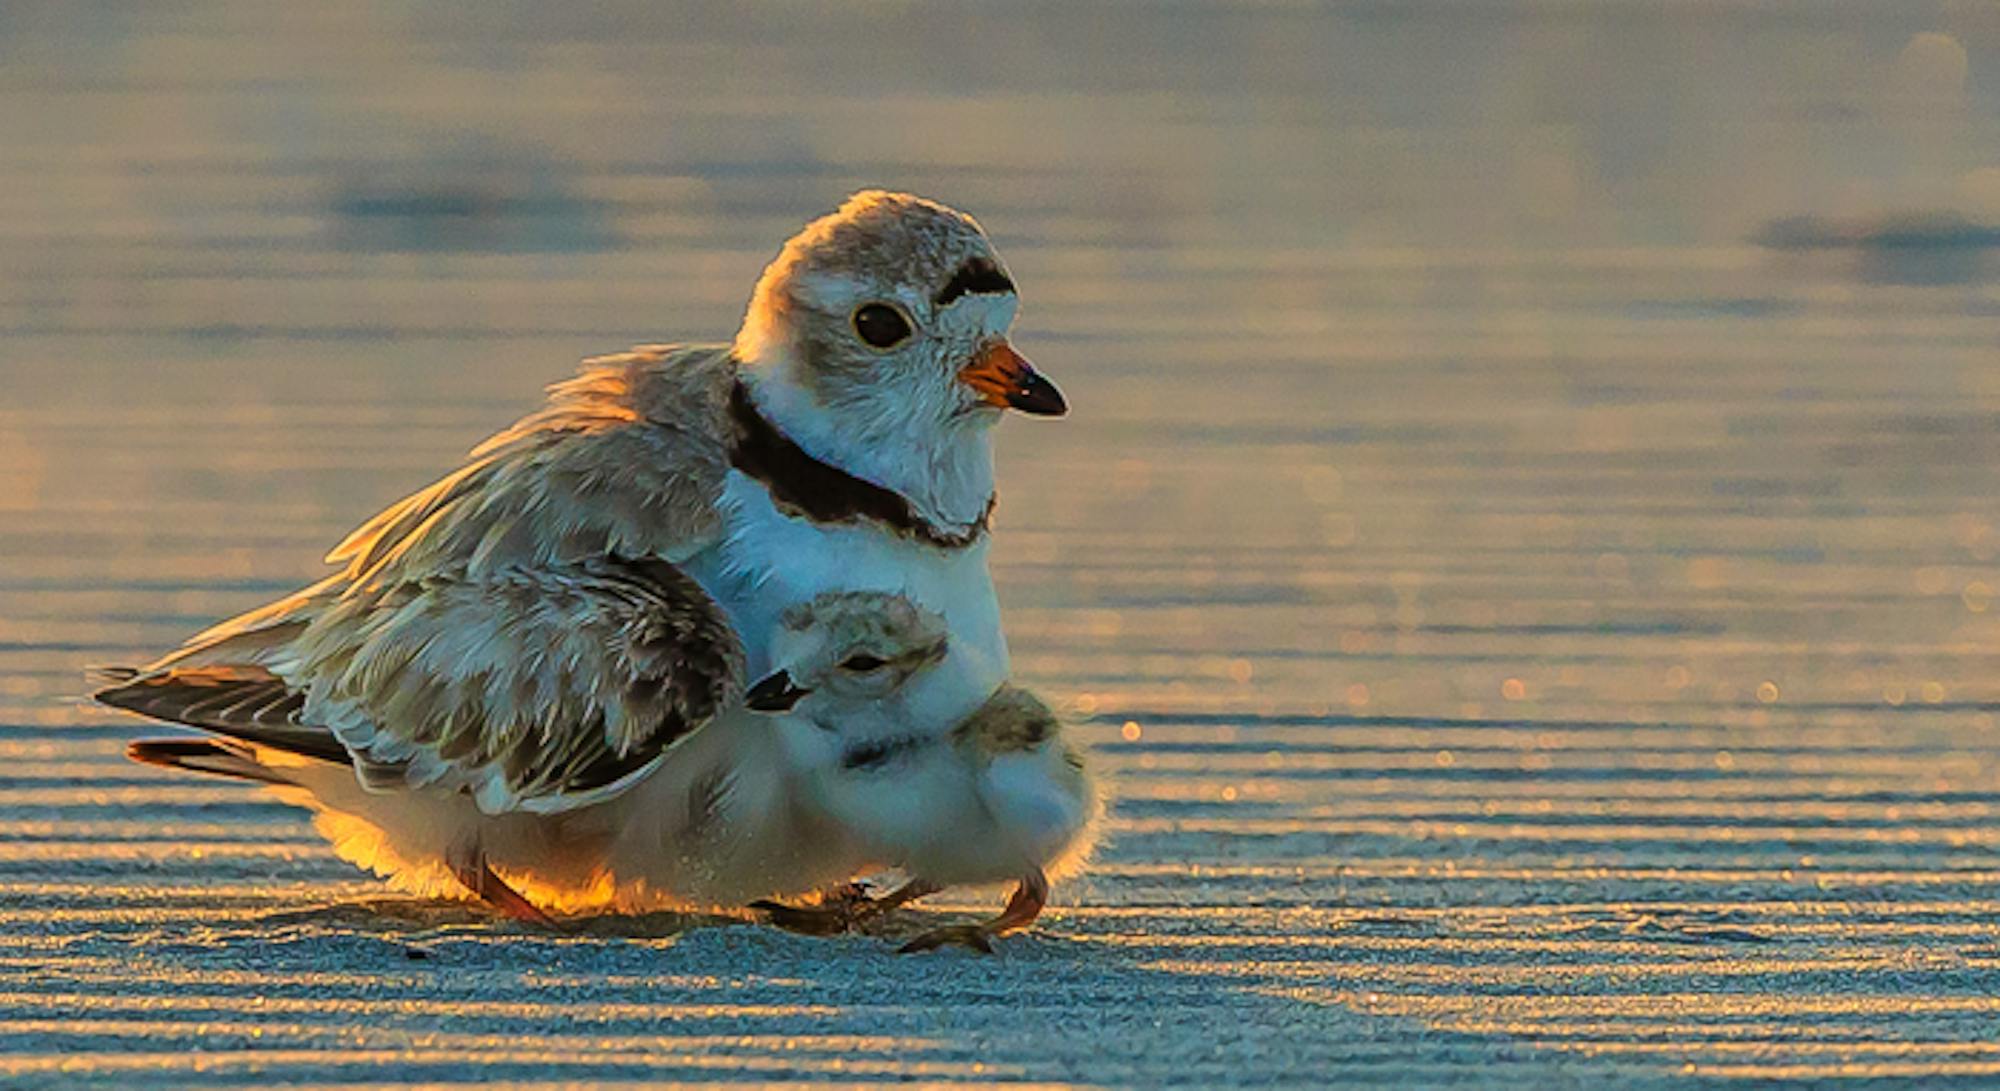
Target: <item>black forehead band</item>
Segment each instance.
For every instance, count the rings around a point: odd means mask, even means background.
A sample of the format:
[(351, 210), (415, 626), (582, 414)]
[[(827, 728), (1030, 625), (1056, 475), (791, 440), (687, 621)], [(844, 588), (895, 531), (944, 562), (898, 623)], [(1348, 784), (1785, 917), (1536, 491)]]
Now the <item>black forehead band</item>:
[(964, 263), (934, 298), (935, 305), (945, 306), (967, 293), (1011, 293), (1015, 291), (1014, 283), (990, 260), (982, 257), (971, 259)]

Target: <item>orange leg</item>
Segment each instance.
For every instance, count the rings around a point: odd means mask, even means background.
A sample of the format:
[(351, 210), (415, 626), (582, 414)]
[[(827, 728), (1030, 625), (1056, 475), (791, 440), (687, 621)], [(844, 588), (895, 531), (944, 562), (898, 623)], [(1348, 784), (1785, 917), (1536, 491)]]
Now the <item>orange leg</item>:
[(549, 928), (557, 927), (556, 921), (518, 892), (492, 871), (481, 851), (474, 849), (461, 853), (453, 853), (448, 862), (456, 878), (474, 895), (504, 917)]
[(915, 953), (949, 945), (962, 945), (989, 954), (994, 953), (992, 938), (1025, 927), (1036, 919), (1046, 904), (1050, 890), (1049, 882), (1041, 870), (1037, 867), (1023, 877), (1000, 914), (982, 924), (939, 927), (918, 935), (898, 949), (900, 953)]

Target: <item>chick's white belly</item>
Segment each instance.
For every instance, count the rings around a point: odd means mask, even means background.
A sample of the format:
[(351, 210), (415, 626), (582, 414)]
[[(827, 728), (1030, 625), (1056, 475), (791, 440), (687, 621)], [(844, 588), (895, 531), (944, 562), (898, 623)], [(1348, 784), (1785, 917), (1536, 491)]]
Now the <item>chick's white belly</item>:
[(977, 796), (974, 769), (956, 758), (951, 748), (934, 744), (887, 768), (878, 770), (855, 770), (834, 766), (820, 775), (817, 795), (828, 813), (875, 857), (890, 865), (934, 881), (963, 881), (936, 875), (940, 861), (957, 861), (969, 852), (977, 853), (992, 841), (992, 824)]
[(621, 879), (637, 879), (686, 903), (722, 906), (739, 905), (759, 897), (806, 894), (850, 878), (869, 863), (849, 839), (803, 798), (798, 767), (775, 719), (739, 709), (707, 725), (668, 754), (667, 762), (620, 801), (620, 834), (607, 859), (610, 870)]
[(1049, 867), (1073, 850), (1091, 822), (1094, 799), (1091, 790), (1083, 780), (1060, 777), (1061, 753), (1056, 748), (997, 756), (980, 777), (980, 794), (1013, 851), (1038, 867)]
[(868, 855), (925, 879), (947, 885), (991, 883), (1017, 878), (1034, 868), (1060, 870), (1063, 862), (1082, 848), (1092, 822), (1095, 797), (1086, 781), (1060, 776), (1060, 751), (1043, 751), (1001, 756), (989, 762), (972, 761), (957, 747), (938, 741), (881, 770), (827, 769), (816, 793), (836, 822), (852, 832)]

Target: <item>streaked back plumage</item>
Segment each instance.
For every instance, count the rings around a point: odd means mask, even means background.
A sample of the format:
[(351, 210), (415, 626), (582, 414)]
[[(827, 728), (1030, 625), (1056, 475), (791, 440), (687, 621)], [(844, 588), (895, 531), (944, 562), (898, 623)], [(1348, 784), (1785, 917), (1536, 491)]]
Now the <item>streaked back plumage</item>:
[[(726, 407), (735, 372), (726, 349), (654, 347), (586, 361), (578, 378), (552, 386), (550, 404), (476, 447), (462, 467), (369, 520), (328, 554), (342, 571), (286, 599), (224, 622), (98, 696), (108, 704), (298, 752), (348, 750), (364, 783), (376, 788), (439, 786), (468, 789), (486, 810), (574, 808), (618, 790), (741, 692), (742, 643), (710, 597), (671, 563), (713, 542), (721, 527), (718, 499), (727, 469)], [(253, 674), (294, 722), (286, 736), (246, 715), (221, 716), (216, 683)], [(227, 700), (241, 711), (254, 696), (246, 690)]]

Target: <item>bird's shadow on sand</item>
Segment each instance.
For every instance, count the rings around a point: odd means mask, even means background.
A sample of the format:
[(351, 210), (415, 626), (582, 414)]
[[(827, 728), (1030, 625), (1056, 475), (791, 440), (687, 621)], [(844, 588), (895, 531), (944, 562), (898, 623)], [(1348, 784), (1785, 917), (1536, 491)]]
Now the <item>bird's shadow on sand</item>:
[[(1110, 914), (1057, 907), (1033, 929), (1001, 938), (996, 956), (957, 949), (898, 956), (899, 940), (928, 928), (983, 919), (993, 909), (974, 900), (898, 910), (865, 934), (805, 937), (742, 917), (664, 912), (570, 918), (555, 930), (495, 917), (476, 905), (400, 897), (366, 897), (262, 913), (190, 929), (150, 930), (129, 936), (123, 954), (157, 976), (206, 991), (205, 1005), (287, 1006), (285, 1019), (242, 1048), (264, 1048), (271, 1034), (308, 1041), (350, 1029), (354, 1010), (367, 1010), (381, 1035), (472, 1034), (483, 1040), (537, 1043), (554, 1028), (584, 1029), (609, 1041), (667, 1043), (676, 1036), (737, 1041), (744, 1067), (721, 1067), (708, 1048), (656, 1046), (606, 1054), (546, 1050), (481, 1071), (495, 1079), (763, 1080), (854, 1075), (853, 1064), (879, 1065), (879, 1072), (983, 1083), (1002, 1078), (1138, 1085), (1223, 1085), (1282, 1056), (1302, 1087), (1353, 1062), (1356, 1049), (1387, 1071), (1419, 1079), (1471, 1063), (1494, 1085), (1570, 1086), (1639, 1074), (1633, 1065), (1562, 1055), (1358, 1010), (1341, 998), (1345, 986), (1313, 963), (1340, 956), (1337, 931), (1323, 933), (1324, 950), (1240, 929), (1225, 916), (1190, 922), (1132, 905)], [(447, 1069), (413, 1061), (394, 1070), (397, 1079), (443, 1078)], [(247, 1072), (220, 1082), (257, 1085), (272, 1072)], [(333, 1075), (301, 1060), (298, 1079)], [(208, 1048), (233, 1048), (225, 1034)]]
[[(510, 920), (472, 903), (412, 897), (385, 896), (364, 898), (308, 908), (275, 911), (252, 918), (252, 926), (273, 935), (300, 929), (325, 929), (350, 933), (377, 932), (406, 941), (420, 940), (427, 935), (464, 935), (490, 932), (497, 936), (621, 940), (655, 940), (677, 938), (706, 929), (733, 929), (784, 936), (799, 935), (775, 927), (754, 911), (732, 914), (662, 910), (642, 912), (578, 915), (558, 918), (554, 927)], [(885, 913), (842, 934), (851, 937), (869, 937), (899, 943), (937, 926), (977, 923), (990, 913), (902, 909)]]

